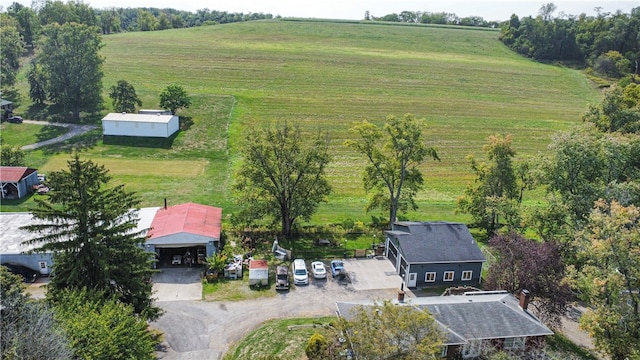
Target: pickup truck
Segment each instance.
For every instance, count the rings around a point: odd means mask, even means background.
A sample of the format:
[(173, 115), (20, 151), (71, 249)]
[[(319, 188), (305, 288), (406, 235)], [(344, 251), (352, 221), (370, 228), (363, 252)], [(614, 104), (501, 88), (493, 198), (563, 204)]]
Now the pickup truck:
[(284, 266), (278, 266), (276, 269), (276, 284), (275, 289), (278, 290), (288, 290), (289, 288), (289, 280), (288, 267)]

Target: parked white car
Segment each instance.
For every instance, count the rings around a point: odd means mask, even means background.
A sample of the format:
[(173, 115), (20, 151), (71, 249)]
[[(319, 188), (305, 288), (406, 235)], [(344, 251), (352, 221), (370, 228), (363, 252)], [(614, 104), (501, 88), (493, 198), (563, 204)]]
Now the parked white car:
[(172, 259), (172, 265), (181, 265), (182, 263), (182, 256), (180, 255), (174, 255)]
[(316, 261), (311, 263), (311, 270), (314, 278), (319, 279), (325, 279), (327, 275), (326, 267), (325, 267), (324, 263), (319, 261)]
[(295, 259), (292, 264), (293, 275), (294, 283), (295, 285), (301, 284), (305, 285), (309, 284), (308, 273), (306, 266), (305, 259)]

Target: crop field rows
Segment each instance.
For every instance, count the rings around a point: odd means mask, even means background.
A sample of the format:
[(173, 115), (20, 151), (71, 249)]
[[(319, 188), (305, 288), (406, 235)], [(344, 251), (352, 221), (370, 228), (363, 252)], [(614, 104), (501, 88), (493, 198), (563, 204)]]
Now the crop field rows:
[[(411, 26), (378, 26), (362, 24), (319, 22), (260, 21), (187, 29), (116, 34), (104, 37), (105, 89), (123, 78), (134, 85), (146, 108), (156, 108), (160, 91), (170, 83), (182, 85), (193, 98), (192, 108), (181, 111), (180, 115), (189, 117), (194, 124), (178, 135), (168, 149), (106, 145), (100, 142), (86, 153), (91, 157), (117, 157), (143, 161), (148, 158), (186, 161), (177, 166), (207, 163), (195, 186), (176, 176), (164, 192), (143, 194), (144, 203), (158, 203), (163, 195), (181, 201), (195, 201), (234, 209), (229, 195), (232, 175), (242, 156), (238, 152), (245, 129), (288, 122), (298, 125), (306, 132), (328, 131), (333, 161), (328, 170), (334, 192), (315, 218), (319, 221), (340, 221), (346, 217), (367, 219), (363, 209), (366, 199), (360, 178), (365, 160), (344, 146), (344, 141), (354, 135), (349, 130), (353, 123), (365, 119), (380, 124), (387, 115), (411, 113), (428, 121), (424, 134), (429, 144), (438, 148), (442, 162), (424, 162), (425, 190), (419, 194), (420, 212), (414, 215), (422, 220), (435, 220), (434, 216), (452, 218), (455, 200), (473, 178), (466, 156), (473, 152), (480, 158), (488, 135), (512, 133), (516, 150), (521, 157), (532, 158), (545, 149), (553, 133), (577, 123), (588, 104), (598, 101), (598, 94), (578, 71), (534, 62), (512, 53), (497, 40), (498, 32)], [(144, 175), (114, 174), (115, 179), (126, 180), (136, 189), (144, 188)], [(175, 186), (184, 190), (172, 196), (170, 189)]]

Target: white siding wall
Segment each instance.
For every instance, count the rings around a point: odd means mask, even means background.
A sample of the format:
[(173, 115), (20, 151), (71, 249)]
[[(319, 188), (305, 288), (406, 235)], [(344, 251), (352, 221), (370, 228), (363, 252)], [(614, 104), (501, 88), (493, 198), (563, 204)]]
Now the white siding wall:
[(103, 120), (103, 135), (135, 136), (144, 137), (161, 137), (165, 138), (169, 137), (179, 129), (179, 120), (177, 116), (173, 116), (168, 123), (139, 122), (131, 121)]

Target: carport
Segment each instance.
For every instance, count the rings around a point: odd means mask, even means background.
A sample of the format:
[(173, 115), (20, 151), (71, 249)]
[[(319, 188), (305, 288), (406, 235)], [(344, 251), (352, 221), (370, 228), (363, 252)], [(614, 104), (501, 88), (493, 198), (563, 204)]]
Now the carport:
[(222, 209), (214, 207), (192, 203), (178, 205), (158, 209), (152, 221), (145, 246), (148, 251), (155, 252), (160, 267), (171, 266), (171, 260), (174, 255), (181, 255), (190, 254), (196, 263), (199, 250), (204, 250), (204, 256), (209, 257), (213, 255), (219, 247), (221, 228)]

